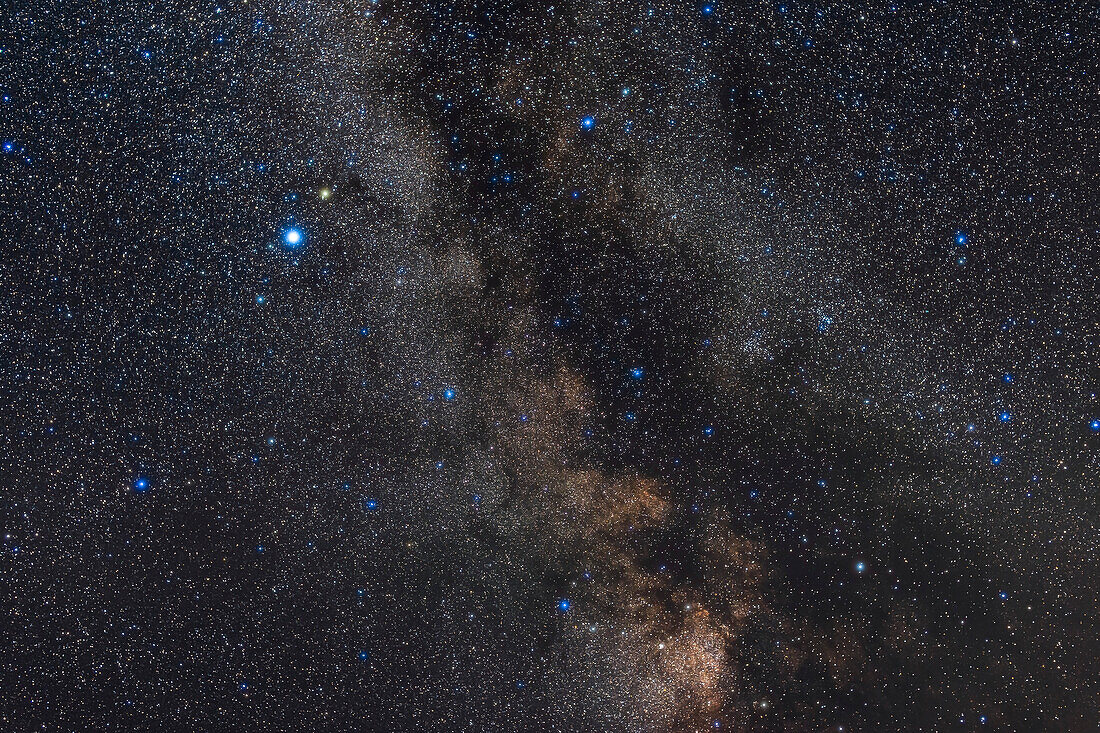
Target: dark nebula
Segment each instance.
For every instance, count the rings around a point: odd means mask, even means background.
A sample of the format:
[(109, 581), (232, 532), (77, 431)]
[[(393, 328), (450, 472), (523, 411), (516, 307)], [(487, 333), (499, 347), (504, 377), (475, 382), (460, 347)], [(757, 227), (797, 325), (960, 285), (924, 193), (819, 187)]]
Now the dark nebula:
[(1094, 3), (1018, 2), (535, 2), (12, 0), (0, 13), (0, 345), (0, 600), (0, 730), (7, 731), (965, 731), (1095, 731), (1100, 725), (1100, 305), (1099, 13)]

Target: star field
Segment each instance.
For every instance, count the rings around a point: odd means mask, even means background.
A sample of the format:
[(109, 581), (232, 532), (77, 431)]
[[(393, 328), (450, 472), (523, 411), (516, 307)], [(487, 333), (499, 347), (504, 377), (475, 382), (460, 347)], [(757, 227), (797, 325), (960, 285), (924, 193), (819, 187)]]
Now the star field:
[(3, 730), (358, 731), (1087, 731), (1100, 727), (1100, 473), (1100, 348), (1096, 9), (1085, 3), (519, 2), (415, 3), (402, 0), (64, 3), (28, 0), (8, 6), (0, 25), (0, 207), (2, 308), (0, 574), (4, 612), (0, 726)]

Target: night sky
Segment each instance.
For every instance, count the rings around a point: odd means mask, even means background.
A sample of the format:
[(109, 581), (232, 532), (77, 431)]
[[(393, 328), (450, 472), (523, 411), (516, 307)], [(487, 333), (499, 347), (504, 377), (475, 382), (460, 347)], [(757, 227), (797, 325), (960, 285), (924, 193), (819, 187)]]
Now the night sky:
[(1100, 724), (1100, 143), (1100, 13), (1089, 2), (904, 2), (868, 5), (800, 2), (271, 0), (225, 2), (13, 0), (0, 11), (0, 572), (0, 729), (7, 731), (452, 731), (549, 732), (1094, 731)]

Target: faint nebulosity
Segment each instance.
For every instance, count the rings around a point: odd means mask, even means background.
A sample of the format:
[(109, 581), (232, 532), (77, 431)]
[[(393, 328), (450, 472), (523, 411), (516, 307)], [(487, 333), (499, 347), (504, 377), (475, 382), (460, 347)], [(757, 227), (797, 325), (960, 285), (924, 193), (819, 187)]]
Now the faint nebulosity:
[(0, 15), (1, 418), (3, 648), (0, 729), (14, 731), (1090, 731), (1100, 726), (1100, 406), (1098, 10), (1086, 2), (714, 2), (275, 0), (92, 3), (15, 0)]

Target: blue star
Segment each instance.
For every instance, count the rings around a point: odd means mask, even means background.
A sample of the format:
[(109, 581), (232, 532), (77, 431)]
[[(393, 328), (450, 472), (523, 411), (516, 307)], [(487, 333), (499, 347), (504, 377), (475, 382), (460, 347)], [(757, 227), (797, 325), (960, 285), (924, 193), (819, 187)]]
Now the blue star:
[(567, 612), (571, 609), (572, 605), (569, 599), (564, 598), (558, 601), (557, 608), (563, 613)]
[(580, 122), (581, 128), (587, 131), (593, 129), (596, 123), (596, 119), (592, 116), (585, 116)]
[(863, 561), (859, 561), (855, 563), (854, 569), (858, 573), (863, 573), (866, 569), (866, 565)]
[(1093, 419), (1089, 424), (1090, 429), (1094, 432), (1100, 432), (1100, 419)]
[(642, 379), (644, 375), (644, 371), (643, 367), (637, 366), (630, 370), (630, 375), (632, 379), (638, 380)]
[(991, 459), (991, 463), (995, 466), (999, 466), (1002, 461), (1002, 457), (998, 455), (994, 455)]
[(1001, 379), (1006, 383), (1012, 383), (1016, 377), (1010, 373), (1005, 373)]
[(255, 297), (255, 303), (258, 305), (263, 305), (266, 301), (266, 297), (262, 294), (257, 294)]
[(1004, 411), (999, 414), (998, 418), (1000, 422), (1007, 422), (1011, 420), (1011, 413), (1007, 411)]
[(443, 391), (443, 398), (447, 401), (451, 401), (455, 400), (456, 396), (456, 391), (452, 388), (448, 388)]
[(359, 328), (358, 332), (360, 336), (365, 337), (370, 334), (370, 330), (368, 326), (363, 326)]
[(358, 659), (361, 661), (367, 661), (369, 658), (369, 653), (364, 650), (358, 653)]
[(955, 243), (959, 246), (965, 246), (968, 242), (968, 236), (966, 232), (960, 230), (956, 232), (954, 238)]
[(629, 411), (624, 414), (624, 419), (629, 422), (635, 421), (636, 417), (634, 412)]
[(304, 234), (299, 228), (290, 228), (283, 234), (283, 240), (288, 247), (295, 248), (301, 245), (304, 239)]
[(379, 510), (379, 503), (376, 499), (372, 498), (368, 498), (364, 500), (364, 508), (368, 511), (373, 512)]
[(708, 425), (704, 427), (702, 432), (705, 436), (710, 437), (714, 434), (714, 428)]
[(701, 13), (706, 16), (712, 15), (715, 9), (713, 5), (707, 4), (702, 7)]
[(149, 487), (149, 482), (147, 478), (143, 476), (140, 476), (134, 481), (133, 486), (134, 490), (139, 493), (145, 492)]

